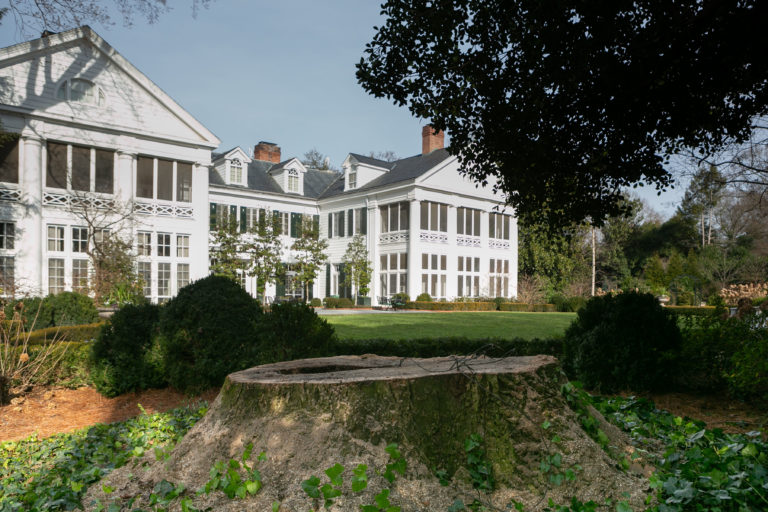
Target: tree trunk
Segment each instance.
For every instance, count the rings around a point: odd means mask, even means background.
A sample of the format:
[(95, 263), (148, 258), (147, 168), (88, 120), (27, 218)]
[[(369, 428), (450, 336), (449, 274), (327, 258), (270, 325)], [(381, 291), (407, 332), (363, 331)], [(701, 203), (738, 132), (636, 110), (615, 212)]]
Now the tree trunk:
[[(476, 496), (502, 510), (514, 496), (534, 509), (544, 496), (565, 502), (572, 496), (623, 499), (621, 492), (630, 492), (632, 502), (641, 505), (647, 483), (625, 472), (588, 435), (560, 392), (565, 379), (555, 358), (548, 356), (504, 358), (460, 357), (409, 359), (368, 355), (299, 360), (260, 366), (229, 375), (219, 395), (204, 418), (181, 440), (168, 461), (153, 462), (148, 471), (121, 468), (107, 478), (117, 489), (149, 489), (163, 479), (197, 490), (210, 478), (208, 471), (215, 462), (240, 457), (247, 443), (253, 442), (254, 453), (264, 450), (268, 459), (257, 466), (264, 480), (264, 492), (237, 505), (237, 510), (269, 510), (273, 501), (280, 501), (282, 510), (307, 510), (307, 500), (300, 483), (312, 474), (324, 479), (323, 470), (339, 462), (345, 469), (345, 487), (356, 465), (368, 464), (370, 479), (368, 490), (357, 495), (347, 488), (333, 510), (360, 510), (361, 503), (370, 503), (383, 486), (392, 490), (391, 501), (406, 510), (447, 510), (458, 497), (470, 504)], [(492, 469), (497, 492), (479, 495), (472, 488), (471, 466), (464, 443), (474, 434), (481, 435), (482, 459)], [(539, 463), (558, 452), (563, 460), (562, 470), (580, 465), (577, 482), (559, 487), (550, 485), (550, 474), (542, 474)], [(396, 442), (409, 470), (392, 485), (379, 476), (390, 459), (383, 447)], [(618, 451), (630, 447), (623, 434), (609, 426), (594, 410), (593, 415)], [(219, 510), (226, 505), (226, 498), (212, 498), (197, 505)], [(439, 469), (452, 479), (449, 487), (443, 487), (434, 475)]]
[(595, 229), (592, 225), (591, 241), (592, 245), (592, 265), (591, 288), (591, 296), (595, 296), (596, 272), (596, 238)]

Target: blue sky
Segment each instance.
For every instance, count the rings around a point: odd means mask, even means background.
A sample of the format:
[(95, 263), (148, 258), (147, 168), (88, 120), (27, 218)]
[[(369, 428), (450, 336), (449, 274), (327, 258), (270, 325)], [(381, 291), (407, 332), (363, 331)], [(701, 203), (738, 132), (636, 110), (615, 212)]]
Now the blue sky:
[[(94, 30), (222, 140), (222, 150), (238, 145), (246, 150), (262, 140), (278, 143), (284, 156), (300, 156), (313, 147), (330, 157), (337, 167), (349, 152), (393, 151), (402, 158), (421, 152), (421, 128), (426, 121), (414, 118), (407, 109), (368, 95), (356, 82), (354, 65), (361, 59), (365, 45), (374, 35), (374, 26), (382, 23), (378, 0), (282, 0), (275, 2), (248, 0), (218, 0), (192, 18), (191, 2), (175, 2), (176, 7), (151, 26), (138, 18), (133, 27), (93, 25)], [(659, 198), (647, 186), (641, 194), (660, 214), (668, 215), (681, 192), (676, 190)], [(0, 28), (0, 47), (21, 42), (24, 38), (15, 33), (11, 19), (7, 18)]]

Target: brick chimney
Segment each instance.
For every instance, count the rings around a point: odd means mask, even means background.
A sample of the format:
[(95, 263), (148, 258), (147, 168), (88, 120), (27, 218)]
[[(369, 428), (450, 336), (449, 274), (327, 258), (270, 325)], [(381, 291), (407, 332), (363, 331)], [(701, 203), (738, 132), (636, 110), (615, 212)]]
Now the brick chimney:
[(439, 131), (436, 133), (431, 125), (425, 125), (422, 130), (422, 154), (425, 155), (430, 153), (435, 150), (444, 148), (444, 131)]
[(281, 160), (281, 151), (280, 147), (273, 143), (264, 141), (260, 141), (254, 148), (253, 159), (256, 160), (267, 161), (273, 163), (279, 163)]

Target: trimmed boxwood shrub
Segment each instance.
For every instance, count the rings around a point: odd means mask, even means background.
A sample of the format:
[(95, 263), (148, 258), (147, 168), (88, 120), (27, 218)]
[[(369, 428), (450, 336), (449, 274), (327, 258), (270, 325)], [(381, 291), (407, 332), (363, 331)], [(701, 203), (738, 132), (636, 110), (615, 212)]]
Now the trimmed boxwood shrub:
[(26, 298), (10, 302), (6, 305), (5, 312), (7, 318), (12, 318), (15, 310), (20, 302), (23, 306), (21, 314), (26, 330), (36, 330), (56, 326), (89, 324), (99, 321), (98, 312), (91, 298), (85, 295), (73, 292), (62, 292), (54, 295), (49, 295), (43, 298), (36, 297)]
[(350, 298), (342, 297), (343, 298), (339, 298), (336, 307), (339, 308), (350, 308), (355, 307), (354, 303)]
[(162, 364), (157, 348), (153, 343), (156, 336), (159, 317), (159, 306), (151, 304), (142, 305), (126, 305), (114, 313), (102, 330), (92, 347), (90, 362), (91, 381), (99, 392), (106, 396), (112, 397), (126, 392), (164, 386), (166, 382), (162, 372)]
[(554, 304), (536, 304), (514, 303), (503, 303), (499, 305), (501, 311), (533, 312), (556, 312), (557, 310)]
[(676, 362), (676, 354), (681, 344), (681, 336), (676, 317), (661, 306), (653, 295), (633, 292), (592, 298), (578, 313), (576, 319), (567, 330), (565, 338), (563, 366), (570, 378), (582, 381), (587, 388), (607, 392), (626, 390), (642, 391), (663, 389), (671, 385)]
[(91, 324), (66, 326), (58, 327), (50, 327), (33, 331), (29, 334), (28, 343), (31, 345), (44, 344), (53, 340), (59, 340), (73, 342), (86, 342), (94, 340), (98, 337), (105, 323), (103, 322), (92, 323)]
[(418, 301), (406, 303), (405, 309), (441, 311), (494, 311), (498, 308), (495, 302), (429, 302)]
[(427, 293), (422, 293), (417, 296), (416, 301), (417, 302), (432, 302), (433, 298)]
[(225, 277), (211, 275), (185, 287), (161, 309), (159, 324), (159, 341), (169, 385), (183, 391), (194, 393), (221, 385), (228, 373), (252, 366), (257, 359), (257, 349), (259, 345), (256, 326), (262, 315), (261, 306), (239, 284)]
[(316, 298), (312, 298), (310, 302), (310, 306), (315, 307), (322, 307), (322, 302), (320, 298), (314, 297)]
[(262, 315), (259, 325), (260, 335), (259, 360), (260, 364), (296, 359), (327, 356), (336, 342), (335, 334), (331, 325), (324, 319), (320, 318), (312, 308), (302, 303), (273, 304), (269, 312)]

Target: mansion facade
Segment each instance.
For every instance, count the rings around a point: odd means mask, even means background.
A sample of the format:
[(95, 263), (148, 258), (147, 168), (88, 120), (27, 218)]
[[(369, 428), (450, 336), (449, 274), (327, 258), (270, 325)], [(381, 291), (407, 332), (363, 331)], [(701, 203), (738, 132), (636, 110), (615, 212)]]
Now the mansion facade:
[[(343, 255), (354, 235), (364, 235), (373, 271), (370, 295), (373, 304), (402, 291), (413, 299), (422, 292), (446, 301), (459, 297), (494, 296), (515, 297), (517, 292), (517, 221), (504, 207), (503, 196), (492, 191), (493, 183), (481, 188), (460, 174), (458, 161), (443, 146), (443, 135), (424, 127), (420, 155), (389, 162), (350, 152), (338, 172), (308, 168), (297, 158), (283, 158), (278, 145), (261, 141), (250, 153), (238, 147), (218, 153), (220, 140), (87, 26), (0, 49), (0, 127), (11, 135), (0, 142), (0, 283), (3, 295), (40, 295), (88, 288), (90, 238), (121, 233), (132, 240), (145, 295), (158, 303), (174, 296), (181, 287), (210, 273), (210, 231), (224, 218), (247, 230), (267, 211), (281, 219), (282, 259), (289, 270), (293, 257), (289, 249), (303, 219), (310, 217), (319, 227), (320, 236), (328, 241), (328, 262), (309, 290), (312, 297), (349, 296), (350, 290), (344, 286)], [(297, 297), (304, 293), (289, 271), (266, 289), (268, 297)], [(245, 289), (256, 296), (256, 278), (242, 276)]]

